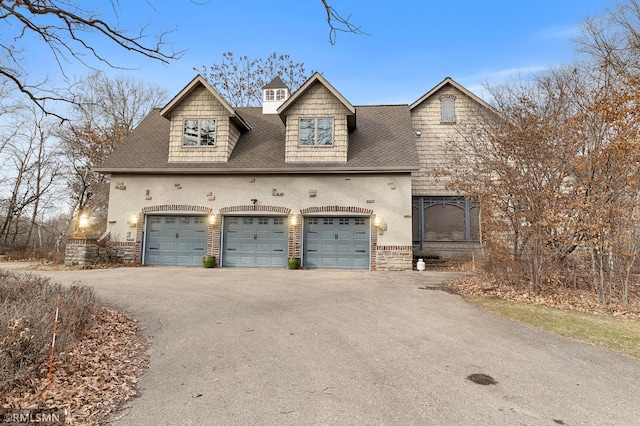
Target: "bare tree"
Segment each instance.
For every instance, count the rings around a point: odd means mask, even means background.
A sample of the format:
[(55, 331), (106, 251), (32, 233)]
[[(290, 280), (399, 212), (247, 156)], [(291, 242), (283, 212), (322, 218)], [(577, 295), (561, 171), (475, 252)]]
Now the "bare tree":
[[(165, 102), (168, 96), (167, 91), (156, 85), (147, 84), (129, 77), (121, 77), (109, 78), (100, 72), (94, 72), (81, 81), (78, 99), (70, 119), (61, 129), (58, 135), (61, 139), (69, 170), (67, 181), (71, 196), (70, 220), (84, 213), (106, 220), (109, 180), (107, 176), (93, 172), (92, 169), (101, 163), (126, 136), (130, 134), (143, 118), (154, 108)], [(103, 227), (98, 223), (97, 228)]]
[(260, 105), (262, 100), (262, 88), (278, 75), (292, 92), (296, 90), (305, 82), (308, 77), (303, 63), (294, 62), (289, 55), (279, 55), (275, 53), (263, 59), (251, 59), (247, 56), (236, 57), (232, 52), (224, 52), (221, 62), (208, 66), (202, 66), (200, 71), (210, 84), (229, 102), (236, 107)]
[(9, 172), (4, 176), (7, 192), (2, 193), (4, 207), (2, 213), (3, 219), (0, 224), (0, 237), (3, 244), (8, 245), (28, 245), (32, 235), (36, 219), (49, 194), (60, 174), (61, 167), (56, 143), (51, 137), (54, 125), (44, 117), (44, 113), (31, 107), (20, 114), (15, 114), (7, 127), (13, 130), (6, 136), (7, 144), (7, 150), (2, 155)]
[[(181, 57), (185, 51), (175, 51), (166, 39), (170, 32), (165, 31), (153, 36), (147, 23), (135, 31), (126, 30), (120, 27), (117, 18), (120, 8), (119, 0), (109, 0), (107, 7), (90, 6), (79, 0), (6, 0), (0, 2), (0, 75), (26, 96), (43, 111), (62, 119), (61, 115), (52, 108), (51, 104), (56, 102), (75, 103), (75, 98), (71, 92), (55, 88), (48, 80), (34, 81), (29, 80), (28, 63), (36, 63), (38, 49), (27, 49), (21, 45), (23, 40), (33, 40), (50, 52), (60, 71), (64, 76), (66, 63), (78, 62), (92, 68), (91, 63), (97, 61), (113, 68), (121, 67), (108, 56), (109, 45), (164, 63)], [(364, 34), (359, 27), (352, 23), (349, 15), (345, 18), (325, 0), (321, 0), (329, 27), (329, 41), (334, 45), (337, 32)], [(107, 12), (113, 12), (116, 17), (110, 17)]]
[[(97, 60), (111, 67), (119, 67), (107, 55), (108, 48), (99, 45), (105, 42), (122, 49), (165, 63), (180, 57), (184, 52), (175, 52), (165, 39), (169, 32), (163, 32), (156, 36), (149, 35), (149, 27), (145, 25), (136, 32), (127, 31), (119, 27), (117, 22), (108, 22), (105, 10), (92, 9), (79, 0), (62, 1), (52, 0), (10, 0), (0, 2), (0, 75), (12, 84), (42, 110), (57, 117), (62, 118), (58, 113), (53, 111), (48, 104), (58, 101), (75, 103), (75, 97), (54, 88), (47, 81), (33, 82), (29, 80), (28, 62), (36, 63), (34, 55), (39, 49), (26, 49), (20, 45), (22, 40), (33, 39), (48, 49), (64, 76), (67, 62), (79, 62), (90, 68), (90, 60)], [(109, 4), (111, 9), (117, 13), (120, 8), (118, 0), (110, 0)]]

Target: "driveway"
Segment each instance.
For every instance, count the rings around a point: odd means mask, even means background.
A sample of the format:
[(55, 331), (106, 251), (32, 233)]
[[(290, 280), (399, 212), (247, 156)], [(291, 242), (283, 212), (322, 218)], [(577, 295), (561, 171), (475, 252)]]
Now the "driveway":
[[(448, 272), (349, 272), (306, 270), (220, 269), (160, 267), (44, 273), (61, 282), (79, 281), (94, 288), (102, 299), (138, 319), (151, 340), (151, 368), (139, 382), (140, 397), (129, 402), (112, 420), (116, 425), (300, 425), (304, 424), (361, 425), (636, 425), (640, 416), (640, 362), (595, 347), (548, 334), (490, 314), (468, 304), (459, 297), (441, 291), (419, 289), (458, 276)], [(482, 386), (467, 379), (470, 374), (489, 374), (498, 384)]]

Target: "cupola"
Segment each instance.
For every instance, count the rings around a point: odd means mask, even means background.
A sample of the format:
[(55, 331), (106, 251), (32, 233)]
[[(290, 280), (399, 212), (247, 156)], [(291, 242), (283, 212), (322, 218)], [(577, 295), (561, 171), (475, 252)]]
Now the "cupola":
[(279, 76), (277, 76), (269, 83), (263, 87), (263, 114), (276, 114), (278, 108), (290, 97), (289, 89)]

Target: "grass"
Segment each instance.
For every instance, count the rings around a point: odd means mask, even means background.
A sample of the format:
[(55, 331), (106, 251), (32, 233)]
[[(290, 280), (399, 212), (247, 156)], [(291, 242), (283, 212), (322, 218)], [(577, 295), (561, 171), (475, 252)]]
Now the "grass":
[(16, 274), (0, 269), (0, 396), (14, 388), (28, 386), (30, 380), (46, 374), (50, 353), (57, 298), (61, 298), (61, 306), (59, 312), (59, 327), (56, 334), (56, 352), (61, 353), (73, 347), (95, 323), (96, 301), (92, 288), (76, 285), (64, 287), (43, 277), (26, 274)]
[(464, 297), (470, 303), (495, 314), (527, 324), (542, 330), (608, 349), (640, 360), (640, 321), (625, 318), (583, 313), (560, 309), (514, 302), (502, 299), (472, 296)]

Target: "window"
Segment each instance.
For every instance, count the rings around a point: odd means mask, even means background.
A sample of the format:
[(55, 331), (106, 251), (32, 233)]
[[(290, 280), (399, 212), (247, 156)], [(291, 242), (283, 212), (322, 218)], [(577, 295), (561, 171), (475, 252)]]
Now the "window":
[(283, 89), (278, 89), (276, 92), (276, 101), (280, 101), (284, 100), (286, 95), (286, 91)]
[(479, 207), (477, 202), (463, 197), (453, 197), (441, 196), (439, 197), (413, 197), (413, 207), (412, 212), (414, 249), (422, 249), (424, 242), (467, 241), (479, 241)]
[(216, 120), (210, 119), (197, 120), (193, 119), (194, 120), (184, 120), (183, 137), (183, 146), (215, 146), (215, 140)]
[(310, 119), (306, 118), (304, 119), (300, 119), (299, 140), (299, 144), (302, 146), (328, 146), (333, 145), (333, 119), (329, 118)]
[(275, 97), (274, 96), (274, 90), (272, 89), (269, 89), (265, 90), (265, 101), (273, 101)]
[(456, 122), (455, 109), (455, 96), (449, 95), (444, 95), (440, 98), (441, 104), (441, 123), (452, 124)]

